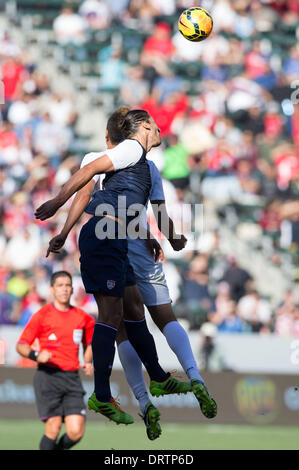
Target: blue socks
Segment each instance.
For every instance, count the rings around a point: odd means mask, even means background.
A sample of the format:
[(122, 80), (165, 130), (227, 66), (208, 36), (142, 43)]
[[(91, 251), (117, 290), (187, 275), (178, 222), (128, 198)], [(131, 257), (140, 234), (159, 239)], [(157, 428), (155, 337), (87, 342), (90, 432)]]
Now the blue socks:
[[(119, 356), (128, 382), (136, 398), (139, 402), (141, 411), (143, 411), (149, 399), (143, 376), (141, 361), (142, 361), (151, 379), (160, 382), (166, 381), (170, 374), (165, 373), (159, 364), (154, 340), (147, 327), (145, 319), (140, 321), (124, 321), (129, 341), (124, 341), (118, 346)], [(97, 323), (95, 326), (92, 341), (94, 372), (95, 393), (98, 400), (104, 402), (109, 402), (111, 397), (110, 382), (110, 378), (115, 352), (115, 342), (117, 333), (116, 329), (105, 324)], [(177, 321), (171, 321), (163, 328), (163, 333), (170, 347), (176, 355), (182, 367), (190, 380), (197, 380), (204, 384), (204, 381), (199, 373), (187, 333)]]
[(146, 320), (144, 319), (140, 321), (129, 321), (125, 320), (124, 322), (128, 338), (144, 365), (150, 377), (150, 379), (159, 382), (163, 382), (169, 378), (169, 374), (165, 373), (159, 364), (158, 357), (153, 337), (149, 331), (147, 327)]
[(96, 322), (93, 334), (92, 343), (93, 360), (94, 370), (94, 376), (95, 394), (97, 399), (102, 402), (109, 402), (111, 398), (110, 379), (115, 353), (115, 342), (117, 333), (116, 329), (107, 325)]
[(127, 339), (118, 345), (118, 352), (121, 364), (124, 370), (127, 381), (129, 385), (132, 390), (135, 397), (138, 401), (141, 412), (144, 415), (147, 404), (150, 400), (146, 387), (144, 380), (142, 369), (142, 364), (140, 359), (134, 348), (132, 346), (130, 342)]
[(170, 347), (176, 355), (183, 369), (190, 380), (195, 379), (199, 381), (204, 384), (204, 380), (199, 373), (195, 359), (193, 354), (188, 336), (186, 332), (182, 326), (176, 321), (171, 321), (163, 328), (163, 333)]

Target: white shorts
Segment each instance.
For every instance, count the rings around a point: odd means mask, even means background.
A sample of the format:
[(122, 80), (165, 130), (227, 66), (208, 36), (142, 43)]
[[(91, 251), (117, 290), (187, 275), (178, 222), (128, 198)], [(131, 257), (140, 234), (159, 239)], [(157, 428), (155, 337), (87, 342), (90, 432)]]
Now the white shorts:
[(137, 250), (133, 255), (131, 250), (129, 250), (128, 255), (130, 263), (134, 271), (136, 282), (141, 294), (145, 306), (154, 306), (168, 304), (172, 302), (166, 280), (163, 270), (162, 262), (155, 263), (154, 259), (149, 254), (145, 252), (141, 254)]
[(158, 284), (152, 282), (136, 279), (137, 285), (141, 294), (143, 301), (144, 305), (148, 307), (152, 306), (156, 306), (166, 304), (168, 304), (172, 302), (170, 297), (169, 292), (167, 285)]

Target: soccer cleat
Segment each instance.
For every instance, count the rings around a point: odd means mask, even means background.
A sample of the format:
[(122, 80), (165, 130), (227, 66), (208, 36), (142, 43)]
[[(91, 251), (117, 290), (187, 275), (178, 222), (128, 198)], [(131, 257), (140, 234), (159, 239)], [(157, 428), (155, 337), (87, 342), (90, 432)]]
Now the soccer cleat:
[(95, 393), (92, 393), (88, 400), (88, 409), (100, 413), (117, 424), (126, 424), (126, 425), (134, 423), (134, 418), (129, 414), (125, 412), (121, 409), (116, 401), (112, 397), (110, 402), (101, 402), (97, 400)]
[(175, 378), (171, 376), (164, 382), (157, 382), (152, 380), (150, 383), (150, 392), (153, 396), (157, 397), (162, 396), (168, 394), (181, 394), (181, 393), (185, 394), (192, 391), (192, 387), (189, 382), (180, 381)]
[(217, 405), (215, 401), (210, 395), (205, 385), (197, 380), (192, 379), (194, 380), (191, 380), (192, 391), (197, 399), (199, 403), (201, 410), (203, 414), (206, 418), (210, 419), (214, 418), (217, 414)]
[(150, 402), (148, 402), (146, 406), (146, 409), (144, 415), (139, 415), (143, 420), (145, 424), (146, 428), (147, 435), (150, 440), (154, 440), (156, 439), (161, 435), (162, 431), (159, 422), (160, 417), (160, 413), (158, 409)]

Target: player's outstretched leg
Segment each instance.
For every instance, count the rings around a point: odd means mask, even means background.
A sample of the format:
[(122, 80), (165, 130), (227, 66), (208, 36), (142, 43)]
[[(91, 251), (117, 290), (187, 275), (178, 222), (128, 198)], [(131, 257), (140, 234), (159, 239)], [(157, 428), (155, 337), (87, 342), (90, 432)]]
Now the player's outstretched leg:
[(202, 412), (205, 417), (209, 419), (216, 417), (217, 413), (217, 405), (214, 399), (210, 395), (204, 383), (197, 380), (191, 380), (192, 391), (197, 399), (199, 403)]
[[(199, 403), (201, 410), (205, 417), (209, 418), (214, 418), (217, 414), (217, 406), (215, 401), (209, 394), (203, 379), (199, 373), (187, 333), (177, 321), (171, 321), (167, 323), (163, 329), (163, 333), (166, 338), (169, 345), (178, 357), (179, 361), (190, 380), (192, 390)], [(172, 307), (165, 305), (166, 309)], [(161, 306), (157, 308), (161, 308)]]
[(164, 371), (159, 364), (154, 340), (147, 327), (146, 320), (144, 319), (140, 321), (129, 321), (125, 320), (124, 322), (128, 338), (144, 365), (151, 379), (150, 388), (150, 393), (154, 396), (159, 396), (167, 394), (175, 394), (186, 393), (192, 391), (190, 383), (180, 381)]
[(141, 413), (139, 415), (143, 420), (146, 427), (146, 432), (149, 439), (154, 440), (158, 438), (162, 431), (159, 423), (160, 413), (158, 409), (151, 403), (145, 383), (142, 370), (142, 363), (137, 353), (130, 343), (126, 338), (122, 323), (119, 331), (118, 344), (118, 354), (126, 376), (127, 381), (131, 388), (135, 397), (138, 401)]
[(93, 334), (92, 345), (94, 368), (95, 391), (90, 397), (88, 401), (88, 408), (105, 416), (118, 424), (130, 424), (134, 422), (134, 420), (132, 416), (120, 409), (120, 408), (111, 395), (110, 384), (110, 378), (115, 352), (115, 342), (117, 333), (117, 329), (108, 325), (100, 323), (96, 323)]
[(147, 435), (150, 440), (154, 440), (156, 439), (161, 435), (162, 431), (161, 427), (159, 423), (160, 417), (160, 413), (158, 409), (150, 402), (147, 403), (143, 416), (141, 413), (140, 415), (144, 422), (145, 423)]
[(183, 369), (190, 380), (190, 385), (191, 389), (198, 401), (202, 412), (207, 418), (212, 418), (216, 416), (217, 412), (217, 406), (215, 401), (208, 393), (204, 380), (199, 373), (190, 342), (189, 338), (186, 332), (176, 319), (172, 310), (171, 304), (161, 304), (163, 305), (149, 306), (148, 308), (152, 318), (159, 328), (165, 337), (170, 347), (176, 355)]
[(113, 421), (117, 424), (124, 424), (126, 425), (134, 423), (134, 418), (129, 414), (125, 412), (121, 409), (116, 401), (112, 397), (109, 402), (100, 402), (96, 397), (95, 392), (88, 398), (88, 409), (100, 413), (104, 416)]
[(150, 386), (150, 392), (153, 396), (157, 397), (169, 394), (185, 394), (193, 390), (190, 382), (181, 381), (170, 375), (166, 380), (162, 382), (158, 382), (151, 379)]

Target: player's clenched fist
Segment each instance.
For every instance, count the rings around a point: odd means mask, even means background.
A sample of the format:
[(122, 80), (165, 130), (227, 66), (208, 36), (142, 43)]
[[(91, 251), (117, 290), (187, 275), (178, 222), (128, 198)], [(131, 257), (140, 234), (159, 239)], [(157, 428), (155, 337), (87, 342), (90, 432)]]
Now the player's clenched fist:
[(35, 214), (36, 219), (45, 220), (51, 217), (56, 213), (60, 206), (56, 198), (54, 198), (46, 202), (36, 209)]
[(151, 253), (154, 257), (156, 263), (159, 261), (164, 261), (164, 254), (163, 250), (157, 240), (152, 238), (148, 239), (150, 238), (146, 239), (147, 245)]
[(51, 239), (49, 243), (49, 245), (46, 256), (47, 258), (51, 252), (55, 253), (59, 253), (61, 251), (59, 251), (63, 246), (65, 242), (66, 238), (66, 237), (60, 234)]
[(174, 238), (170, 240), (169, 240), (174, 251), (179, 251), (183, 249), (184, 249), (187, 242), (187, 240), (185, 236), (183, 235), (181, 235), (177, 237), (179, 238)]

